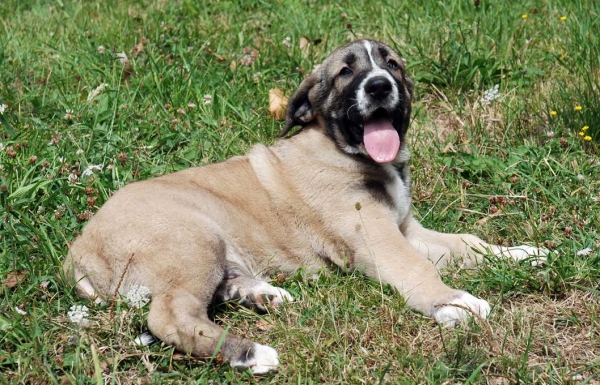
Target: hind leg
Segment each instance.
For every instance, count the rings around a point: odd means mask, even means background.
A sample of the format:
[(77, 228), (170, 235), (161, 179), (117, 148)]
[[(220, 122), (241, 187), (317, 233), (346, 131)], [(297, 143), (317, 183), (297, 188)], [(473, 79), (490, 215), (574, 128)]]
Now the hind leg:
[(242, 276), (238, 276), (232, 278), (224, 279), (218, 288), (215, 294), (215, 299), (222, 302), (232, 300), (236, 300), (242, 305), (249, 308), (254, 308), (265, 312), (268, 305), (276, 307), (287, 301), (292, 301), (293, 299), (289, 292), (281, 288), (275, 287), (264, 281)]
[(277, 370), (279, 362), (277, 353), (273, 348), (255, 343), (247, 339), (228, 333), (209, 319), (206, 313), (207, 303), (188, 291), (181, 289), (175, 289), (159, 295), (153, 298), (148, 320), (149, 329), (155, 336), (179, 350), (204, 358), (211, 358), (217, 351), (221, 353), (225, 361), (229, 362), (232, 367), (243, 369), (249, 369), (255, 374), (262, 374)]

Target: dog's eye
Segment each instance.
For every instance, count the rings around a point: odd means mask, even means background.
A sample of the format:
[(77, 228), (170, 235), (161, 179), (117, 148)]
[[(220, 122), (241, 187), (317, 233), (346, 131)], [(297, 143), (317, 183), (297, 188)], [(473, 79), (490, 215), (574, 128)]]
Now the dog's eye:
[(339, 72), (339, 76), (347, 76), (352, 74), (353, 72), (349, 67), (345, 67)]
[(389, 60), (387, 63), (388, 68), (393, 69), (391, 70), (396, 70), (400, 67), (399, 66), (397, 62), (393, 60)]

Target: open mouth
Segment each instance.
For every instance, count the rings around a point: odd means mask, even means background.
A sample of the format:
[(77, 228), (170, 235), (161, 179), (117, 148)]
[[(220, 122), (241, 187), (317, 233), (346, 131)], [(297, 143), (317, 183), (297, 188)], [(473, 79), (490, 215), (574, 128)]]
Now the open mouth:
[(397, 156), (400, 146), (400, 139), (397, 131), (393, 126), (391, 118), (384, 109), (377, 109), (369, 119), (365, 120), (363, 126), (364, 128), (363, 141), (366, 151), (373, 160), (378, 163), (387, 163), (393, 161)]

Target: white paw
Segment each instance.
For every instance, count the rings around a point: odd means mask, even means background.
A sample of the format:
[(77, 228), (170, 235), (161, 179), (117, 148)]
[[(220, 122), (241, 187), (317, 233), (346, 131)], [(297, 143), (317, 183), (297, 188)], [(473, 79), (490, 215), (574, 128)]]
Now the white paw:
[(532, 265), (534, 266), (545, 263), (547, 259), (547, 255), (549, 254), (549, 250), (537, 248), (537, 247), (526, 245), (519, 245), (521, 246), (505, 247), (499, 247), (499, 251), (495, 255), (505, 257), (511, 258), (517, 261), (520, 261), (529, 259)]
[(245, 370), (250, 369), (254, 375), (262, 375), (273, 371), (277, 371), (279, 363), (278, 354), (275, 349), (271, 348), (271, 347), (254, 343), (253, 355), (249, 360), (231, 361), (230, 365), (235, 368)]
[(254, 305), (264, 310), (267, 304), (268, 305), (276, 307), (284, 303), (293, 301), (293, 298), (289, 292), (284, 289), (270, 285), (266, 282), (261, 282), (261, 283), (248, 288), (246, 288), (240, 291), (243, 301), (249, 301)]
[[(487, 301), (473, 296), (469, 293), (463, 292), (458, 298), (448, 302), (449, 305), (438, 307), (434, 312), (433, 316), (436, 321), (443, 326), (452, 328), (458, 325), (463, 320), (473, 316), (473, 313), (463, 307), (471, 309), (475, 313), (485, 319), (489, 315), (491, 308)], [(458, 305), (460, 306), (452, 306), (452, 304)]]

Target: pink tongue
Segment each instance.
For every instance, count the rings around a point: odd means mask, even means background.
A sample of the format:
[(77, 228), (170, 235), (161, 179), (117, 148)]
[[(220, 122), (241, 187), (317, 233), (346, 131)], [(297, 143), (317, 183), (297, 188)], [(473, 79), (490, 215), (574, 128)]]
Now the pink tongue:
[(390, 121), (380, 120), (381, 121), (371, 122), (364, 125), (364, 135), (363, 139), (365, 147), (368, 153), (373, 160), (379, 163), (384, 163), (394, 161), (400, 147), (400, 140), (397, 132), (392, 125)]

